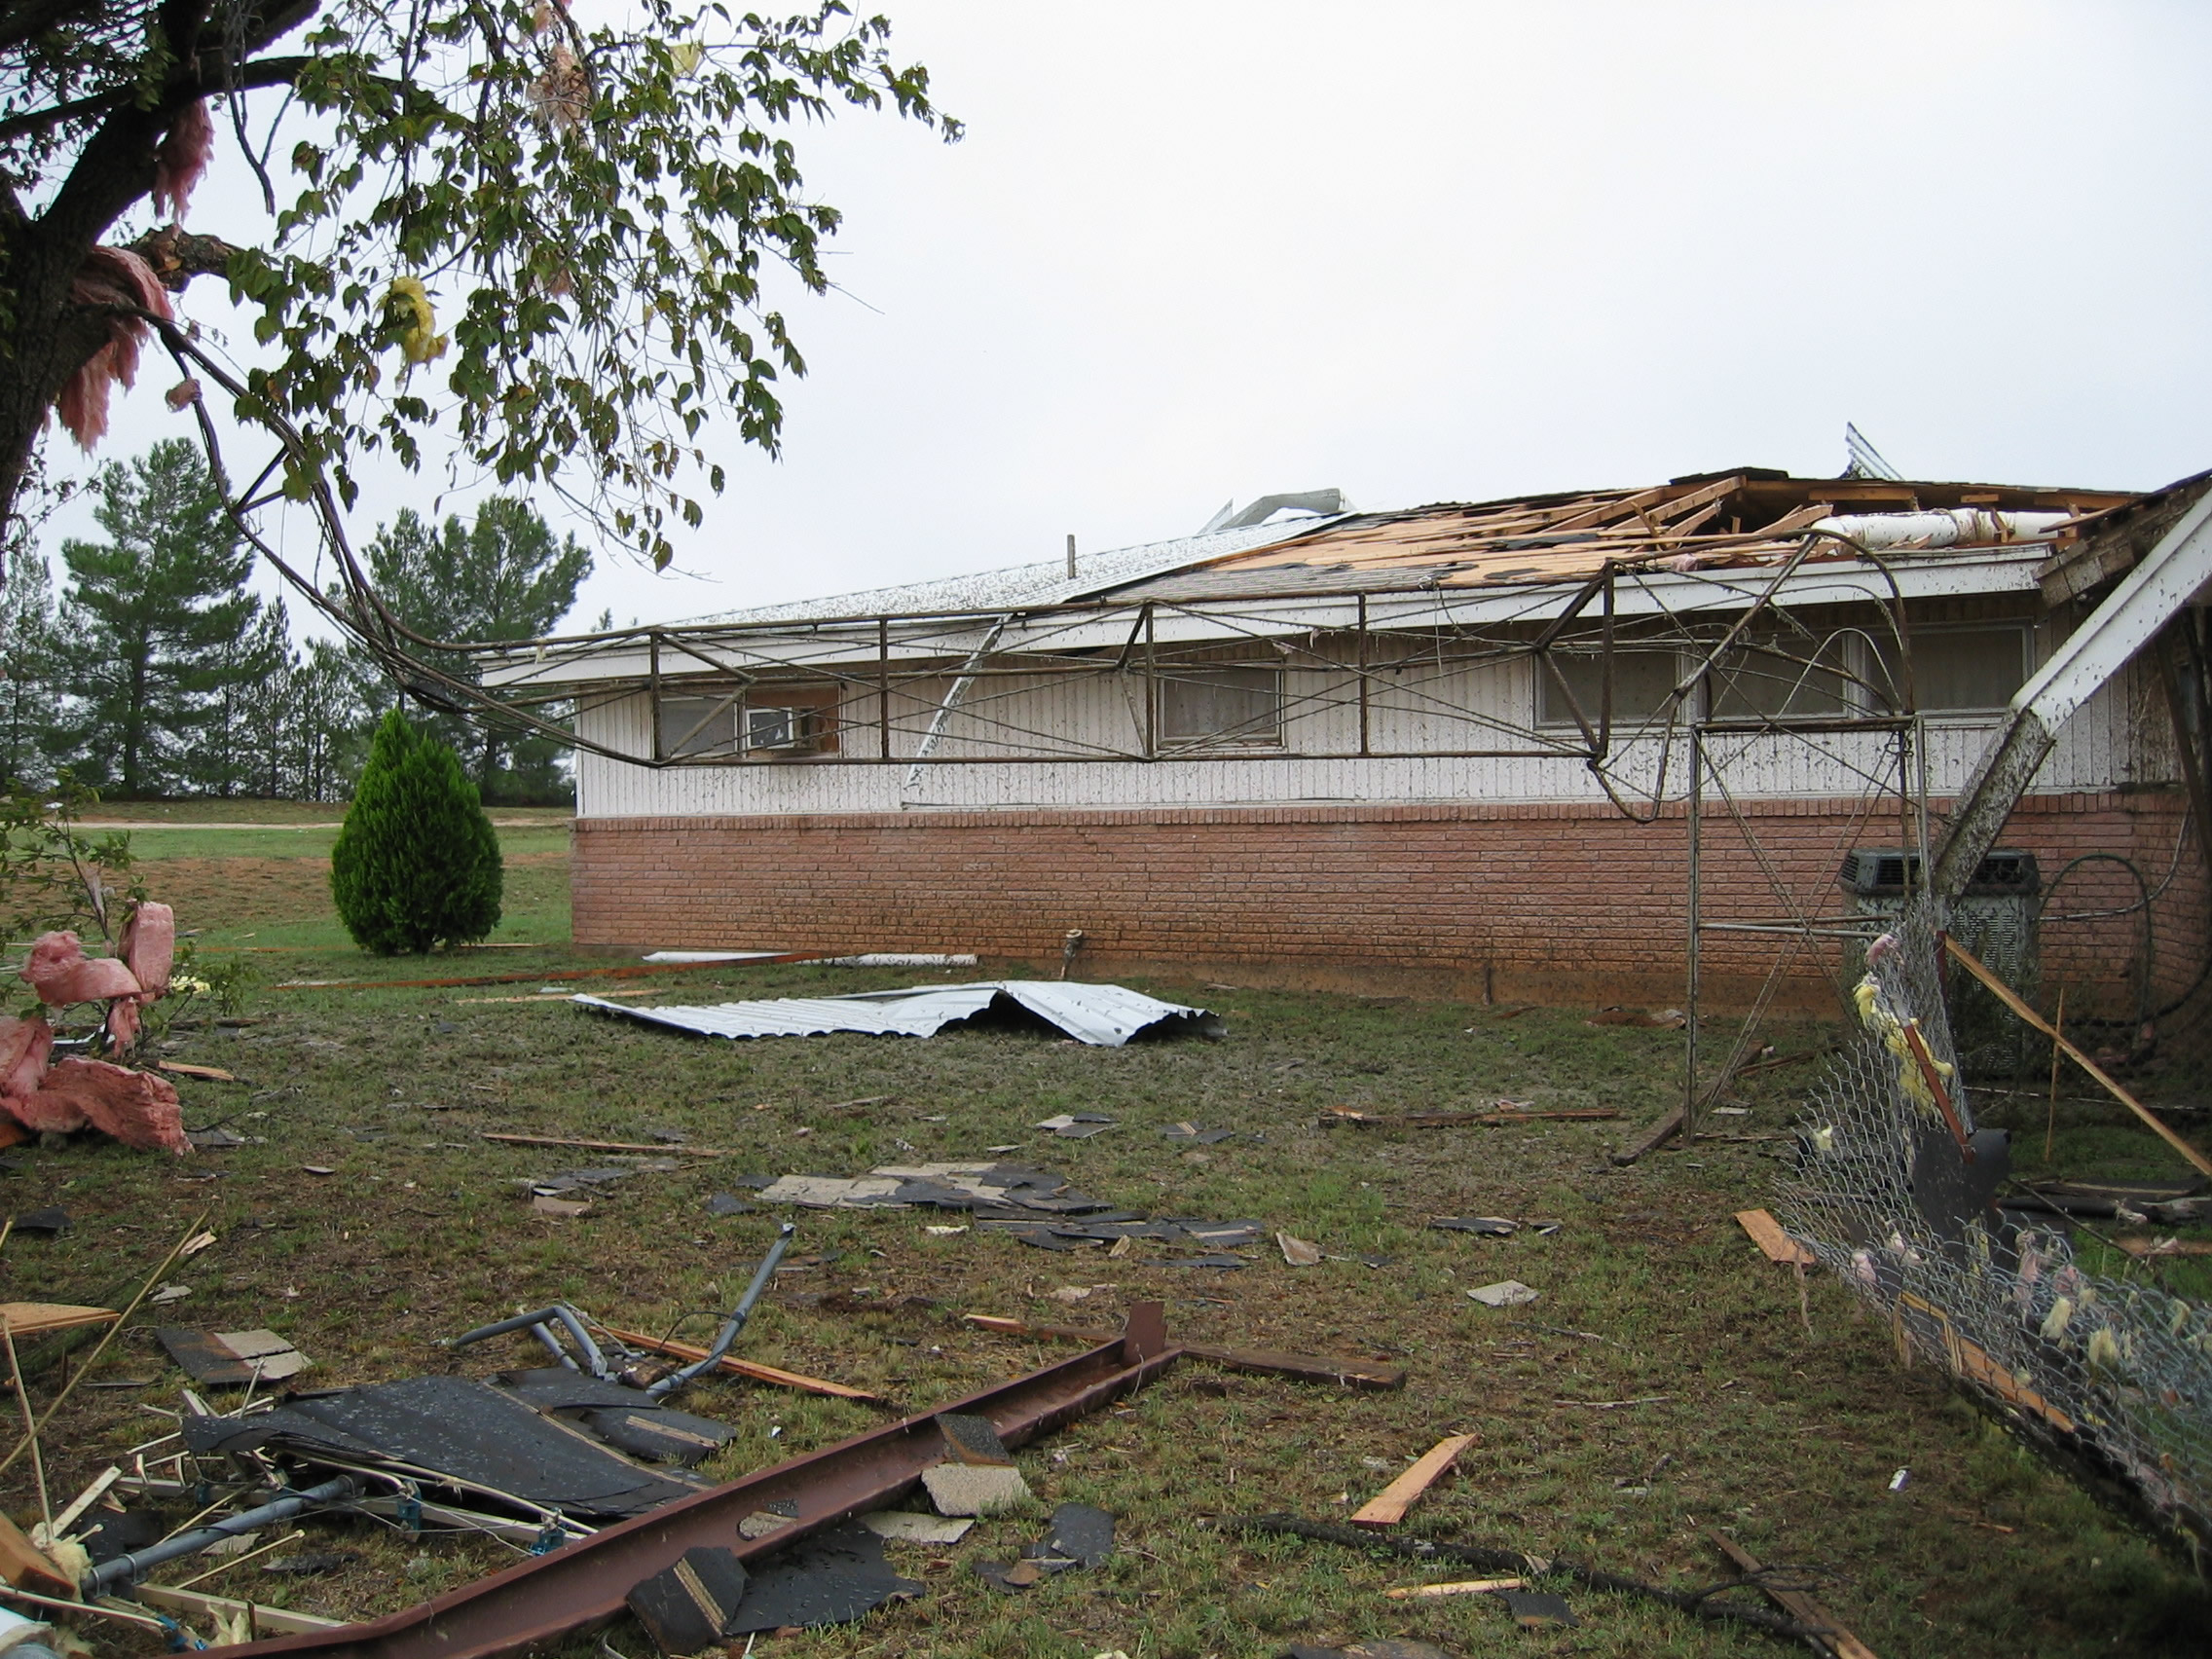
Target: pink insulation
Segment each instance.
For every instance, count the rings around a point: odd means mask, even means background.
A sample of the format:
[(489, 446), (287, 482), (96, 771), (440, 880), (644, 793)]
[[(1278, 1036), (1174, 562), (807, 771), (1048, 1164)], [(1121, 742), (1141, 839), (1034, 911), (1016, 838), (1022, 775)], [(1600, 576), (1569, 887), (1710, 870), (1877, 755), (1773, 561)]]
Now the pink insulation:
[(176, 933), (172, 907), (163, 903), (145, 901), (134, 907), (124, 926), (116, 953), (127, 963), (140, 989), (139, 1002), (142, 1006), (166, 994), (173, 963)]
[(34, 1110), (51, 1101), (77, 1111), (90, 1125), (131, 1147), (183, 1154), (190, 1150), (182, 1125), (180, 1101), (174, 1087), (159, 1076), (101, 1061), (71, 1057), (54, 1064), (47, 1075), (46, 1087), (28, 1098)]
[(176, 222), (183, 218), (193, 190), (205, 171), (215, 147), (215, 129), (204, 100), (195, 100), (178, 112), (157, 151), (153, 200), (157, 212), (167, 211)]
[(41, 1002), (53, 1007), (123, 996), (136, 997), (142, 987), (126, 963), (114, 958), (86, 958), (80, 940), (74, 931), (43, 934), (34, 943), (19, 977), (33, 987)]
[(27, 1019), (0, 1015), (0, 1095), (23, 1097), (37, 1088), (46, 1071), (53, 1041), (53, 1032), (44, 1017), (35, 1015)]
[(78, 1103), (66, 1096), (47, 1089), (39, 1089), (26, 1096), (0, 1096), (0, 1107), (26, 1128), (38, 1132), (68, 1134), (87, 1127), (89, 1122)]
[[(128, 388), (134, 384), (140, 350), (148, 331), (146, 322), (134, 316), (115, 315), (108, 319), (106, 340), (64, 385), (55, 404), (61, 423), (84, 450), (91, 451), (107, 429), (110, 389), (117, 383)], [(101, 245), (91, 249), (72, 283), (71, 301), (85, 307), (133, 307), (167, 319), (174, 314), (166, 292), (146, 260), (128, 250)]]

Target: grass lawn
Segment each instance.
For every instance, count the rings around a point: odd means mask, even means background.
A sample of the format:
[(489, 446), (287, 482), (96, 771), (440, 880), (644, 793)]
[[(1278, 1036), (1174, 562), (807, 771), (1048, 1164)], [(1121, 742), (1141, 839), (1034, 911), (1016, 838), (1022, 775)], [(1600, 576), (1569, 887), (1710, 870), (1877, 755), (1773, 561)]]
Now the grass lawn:
[[(0, 1258), (10, 1297), (88, 1301), (147, 1271), (203, 1210), (221, 1241), (170, 1276), (191, 1289), (158, 1322), (279, 1330), (313, 1357), (321, 1386), (535, 1362), (525, 1338), (450, 1355), (436, 1339), (556, 1298), (634, 1328), (707, 1330), (746, 1279), (780, 1216), (711, 1217), (705, 1202), (740, 1173), (852, 1173), (885, 1162), (973, 1158), (1005, 1143), (1102, 1198), (1151, 1214), (1260, 1219), (1344, 1257), (1294, 1270), (1271, 1244), (1235, 1272), (1179, 1269), (1158, 1244), (1119, 1259), (1051, 1253), (973, 1232), (932, 1236), (938, 1212), (800, 1212), (798, 1251), (823, 1263), (784, 1273), (742, 1343), (748, 1356), (874, 1388), (916, 1410), (1073, 1351), (988, 1335), (958, 1321), (968, 1311), (1104, 1325), (1136, 1299), (1165, 1300), (1171, 1331), (1198, 1341), (1392, 1357), (1412, 1372), (1403, 1392), (1365, 1394), (1183, 1364), (1142, 1395), (1025, 1449), (1019, 1461), (1042, 1502), (1093, 1501), (1122, 1518), (1114, 1561), (1007, 1597), (967, 1570), (1039, 1535), (1042, 1513), (986, 1521), (952, 1550), (890, 1549), (929, 1594), (860, 1623), (778, 1641), (788, 1653), (1259, 1659), (1299, 1643), (1402, 1635), (1476, 1654), (1715, 1655), (1793, 1650), (1610, 1596), (1572, 1595), (1579, 1630), (1524, 1634), (1490, 1597), (1393, 1603), (1385, 1587), (1468, 1573), (1223, 1532), (1216, 1518), (1278, 1511), (1339, 1521), (1447, 1432), (1481, 1437), (1400, 1531), (1549, 1553), (1686, 1588), (1730, 1575), (1703, 1530), (1726, 1528), (1761, 1557), (1817, 1574), (1822, 1598), (1884, 1657), (2201, 1653), (2212, 1605), (2193, 1572), (2033, 1459), (1929, 1369), (1900, 1369), (1885, 1334), (1831, 1281), (1797, 1282), (1751, 1248), (1730, 1214), (1765, 1202), (1803, 1066), (1759, 1075), (1736, 1132), (1615, 1170), (1606, 1155), (1668, 1108), (1677, 1085), (1680, 1033), (1583, 1023), (1588, 1013), (1270, 992), (1155, 977), (1128, 983), (1221, 1012), (1230, 1035), (1093, 1051), (1037, 1033), (966, 1031), (924, 1042), (842, 1036), (733, 1044), (654, 1031), (505, 987), (281, 992), (282, 978), (398, 977), (582, 965), (566, 946), (566, 869), (551, 828), (508, 830), (512, 951), (380, 963), (344, 947), (311, 851), (269, 852), (269, 830), (148, 830), (149, 881), (209, 943), (256, 952), (250, 1026), (176, 1035), (169, 1057), (232, 1068), (240, 1084), (185, 1083), (188, 1124), (247, 1133), (254, 1144), (175, 1161), (94, 1141), (20, 1149), (0, 1206), (66, 1205), (71, 1232), (11, 1240)], [(499, 1546), (411, 1540), (362, 1524), (309, 1523), (310, 1547), (359, 1549), (359, 1566), (304, 1581), (238, 1567), (204, 1587), (349, 1618), (406, 1605), (514, 1559)], [(46, 1439), (56, 1501), (161, 1426), (184, 1380), (140, 1330), (102, 1358), (95, 1380), (152, 1379), (145, 1389), (79, 1390)], [(599, 1187), (590, 1215), (561, 1223), (533, 1214), (519, 1182), (602, 1160), (482, 1142), (485, 1129), (645, 1141), (666, 1130), (732, 1154)], [(871, 1410), (718, 1380), (684, 1402), (742, 1430), (708, 1470), (737, 1474), (881, 1421)], [(1392, 1131), (1321, 1126), (1325, 1107), (1429, 1108), (1500, 1098), (1619, 1109), (1620, 1122)], [(870, 989), (956, 976), (784, 966), (671, 975), (657, 994), (694, 1000)], [(2061, 1109), (2055, 1162), (2172, 1172), (2149, 1138), (2091, 1102)], [(1471, 1214), (1558, 1220), (1558, 1232), (1497, 1239), (1430, 1229), (1432, 1217)], [(1062, 1142), (1030, 1125), (1080, 1109), (1119, 1120), (1095, 1139)], [(1508, 1277), (1543, 1293), (1533, 1307), (1493, 1311), (1464, 1292)], [(1160, 1137), (1179, 1120), (1235, 1130), (1235, 1139), (1188, 1152)], [(2041, 1157), (2042, 1102), (2020, 1101), (2021, 1158)], [(22, 1462), (0, 1491), (18, 1520), (36, 1518)], [(652, 1650), (626, 1620), (608, 1634), (629, 1659)], [(1822, 1040), (1809, 1024), (1776, 1034), (1783, 1052)]]

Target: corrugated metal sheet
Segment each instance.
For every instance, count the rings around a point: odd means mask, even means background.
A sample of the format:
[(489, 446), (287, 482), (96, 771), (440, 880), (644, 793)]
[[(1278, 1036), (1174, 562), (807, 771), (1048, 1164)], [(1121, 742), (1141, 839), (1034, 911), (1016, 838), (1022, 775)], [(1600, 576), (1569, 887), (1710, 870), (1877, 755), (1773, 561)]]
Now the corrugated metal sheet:
[(719, 614), (690, 620), (685, 626), (818, 620), (856, 616), (927, 614), (951, 611), (1016, 609), (1077, 601), (1174, 570), (1284, 542), (1337, 520), (1311, 516), (1078, 556), (1077, 575), (1071, 580), (1060, 559), (929, 581)]
[(698, 1034), (736, 1039), (847, 1032), (926, 1038), (952, 1024), (982, 1014), (1002, 998), (1042, 1018), (1077, 1040), (1092, 1046), (1119, 1047), (1141, 1034), (1161, 1028), (1211, 1031), (1216, 1023), (1207, 1010), (1163, 1002), (1118, 985), (1035, 981), (993, 981), (815, 998), (767, 999), (703, 1007), (673, 1006), (640, 1008), (583, 995), (571, 999), (580, 1006)]

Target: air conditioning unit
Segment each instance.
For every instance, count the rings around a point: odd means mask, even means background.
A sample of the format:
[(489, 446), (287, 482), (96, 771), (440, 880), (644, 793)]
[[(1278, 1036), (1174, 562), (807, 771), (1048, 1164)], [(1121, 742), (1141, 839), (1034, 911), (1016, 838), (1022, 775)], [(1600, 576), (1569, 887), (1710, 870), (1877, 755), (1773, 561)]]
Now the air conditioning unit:
[(812, 710), (804, 707), (775, 706), (747, 706), (744, 711), (744, 741), (747, 752), (789, 753), (804, 752), (812, 748)]
[[(2037, 931), (2041, 886), (2037, 856), (2021, 849), (1995, 849), (1982, 860), (1972, 880), (1951, 908), (1951, 935), (2025, 999), (2034, 1002), (2040, 982), (2040, 953)], [(1948, 986), (1953, 1040), (1971, 1084), (1978, 1075), (2012, 1074), (2036, 1059), (2028, 1028), (1973, 979), (1953, 974)], [(1908, 891), (1920, 891), (1922, 872), (1918, 854), (1896, 848), (1861, 848), (1845, 854), (1837, 883), (1850, 895), (1851, 913), (1887, 923), (1900, 914)], [(1854, 978), (1864, 972), (1862, 960), (1846, 964)]]

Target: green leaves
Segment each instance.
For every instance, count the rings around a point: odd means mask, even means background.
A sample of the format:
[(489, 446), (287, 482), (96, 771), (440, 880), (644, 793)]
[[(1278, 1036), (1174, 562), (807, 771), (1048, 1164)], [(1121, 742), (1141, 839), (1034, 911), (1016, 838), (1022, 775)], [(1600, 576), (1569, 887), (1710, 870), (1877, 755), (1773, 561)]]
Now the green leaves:
[[(583, 28), (534, 0), (435, 1), (414, 17), (361, 0), (328, 8), (308, 40), (317, 55), (295, 89), (318, 126), (291, 154), (301, 190), (279, 216), (279, 245), (238, 263), (233, 289), (259, 310), (254, 335), (277, 353), (252, 389), (295, 424), (345, 492), (352, 457), (382, 449), (418, 461), (424, 428), (437, 422), (469, 461), (503, 482), (545, 481), (591, 507), (657, 565), (668, 562), (668, 517), (698, 524), (697, 479), (719, 492), (721, 470), (700, 465), (698, 443), (716, 420), (734, 417), (741, 438), (774, 452), (783, 421), (775, 381), (805, 366), (767, 292), (775, 282), (825, 292), (822, 243), (840, 222), (834, 209), (808, 199), (790, 127), (851, 107), (885, 107), (957, 136), (928, 102), (926, 71), (893, 64), (883, 19), (857, 20), (836, 3), (783, 20), (645, 0), (629, 28)], [(393, 337), (379, 295), (414, 275), (453, 339), (449, 355), (414, 376), (426, 396), (385, 396), (375, 361)]]

